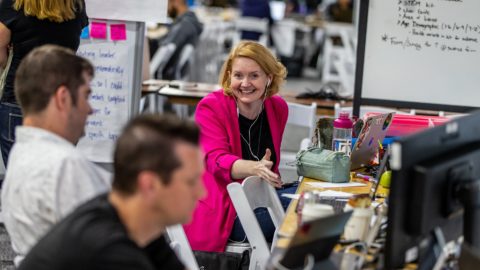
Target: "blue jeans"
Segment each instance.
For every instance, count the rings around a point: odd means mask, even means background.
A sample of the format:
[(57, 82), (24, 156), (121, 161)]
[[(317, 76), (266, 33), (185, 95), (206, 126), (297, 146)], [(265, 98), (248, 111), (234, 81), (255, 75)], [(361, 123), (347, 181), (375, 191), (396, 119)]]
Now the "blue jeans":
[(12, 146), (15, 140), (15, 127), (22, 124), (23, 119), (21, 109), (17, 104), (8, 103), (4, 102), (0, 102), (0, 145), (3, 161), (6, 166), (8, 160), (8, 156)]
[[(262, 207), (254, 210), (255, 215), (258, 222), (267, 242), (272, 242), (275, 231), (275, 227), (269, 213), (267, 208)], [(240, 221), (237, 215), (233, 227), (229, 240), (236, 242), (248, 242), (247, 238)], [(295, 185), (285, 188), (276, 189), (278, 195), (283, 208), (286, 210), (292, 199), (281, 196), (283, 194), (295, 194), (298, 184)]]

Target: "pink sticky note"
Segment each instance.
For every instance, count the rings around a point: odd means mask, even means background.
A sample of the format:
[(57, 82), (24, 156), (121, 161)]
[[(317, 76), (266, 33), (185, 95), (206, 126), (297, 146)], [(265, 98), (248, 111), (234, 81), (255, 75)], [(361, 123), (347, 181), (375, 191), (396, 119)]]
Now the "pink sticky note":
[(102, 22), (92, 22), (91, 25), (90, 31), (90, 35), (92, 38), (101, 39), (106, 39), (107, 34), (106, 33), (107, 28), (107, 24)]
[(111, 40), (115, 41), (118, 40), (125, 40), (127, 39), (126, 34), (126, 25), (124, 24), (111, 24), (110, 26), (110, 30)]

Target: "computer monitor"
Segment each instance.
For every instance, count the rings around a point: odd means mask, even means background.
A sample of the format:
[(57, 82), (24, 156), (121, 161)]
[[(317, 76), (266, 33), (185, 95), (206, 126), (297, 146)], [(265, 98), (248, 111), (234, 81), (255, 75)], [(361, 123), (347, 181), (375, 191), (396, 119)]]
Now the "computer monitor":
[(392, 144), (390, 164), (392, 169), (392, 176), (388, 206), (388, 221), (385, 254), (385, 269), (391, 269), (403, 267), (405, 263), (413, 261), (418, 263), (418, 269), (431, 269), (437, 259), (435, 251), (438, 247), (442, 234), (446, 242), (457, 239), (463, 235), (466, 243), (478, 249), (480, 245), (480, 133), (480, 112), (472, 114), (452, 121), (440, 126), (400, 139)]

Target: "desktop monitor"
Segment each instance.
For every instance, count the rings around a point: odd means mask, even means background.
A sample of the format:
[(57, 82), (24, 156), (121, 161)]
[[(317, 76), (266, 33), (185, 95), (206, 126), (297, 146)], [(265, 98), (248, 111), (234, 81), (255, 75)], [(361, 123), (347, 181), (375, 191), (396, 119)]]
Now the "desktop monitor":
[(466, 243), (478, 249), (480, 245), (480, 180), (480, 113), (476, 112), (470, 115), (456, 119), (443, 125), (400, 139), (392, 144), (391, 158), (392, 176), (388, 206), (388, 221), (385, 254), (385, 269), (393, 269), (403, 267), (405, 263), (414, 262), (418, 263), (418, 269), (431, 269), (438, 258), (438, 252), (439, 242), (456, 240), (463, 235)]

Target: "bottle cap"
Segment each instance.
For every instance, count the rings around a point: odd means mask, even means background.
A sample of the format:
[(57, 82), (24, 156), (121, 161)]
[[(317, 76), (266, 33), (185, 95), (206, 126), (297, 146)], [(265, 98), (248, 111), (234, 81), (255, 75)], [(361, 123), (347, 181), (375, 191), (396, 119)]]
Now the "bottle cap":
[(339, 128), (350, 129), (353, 127), (353, 123), (349, 117), (349, 112), (347, 112), (343, 111), (339, 113), (339, 118), (335, 119), (333, 123), (334, 128)]

